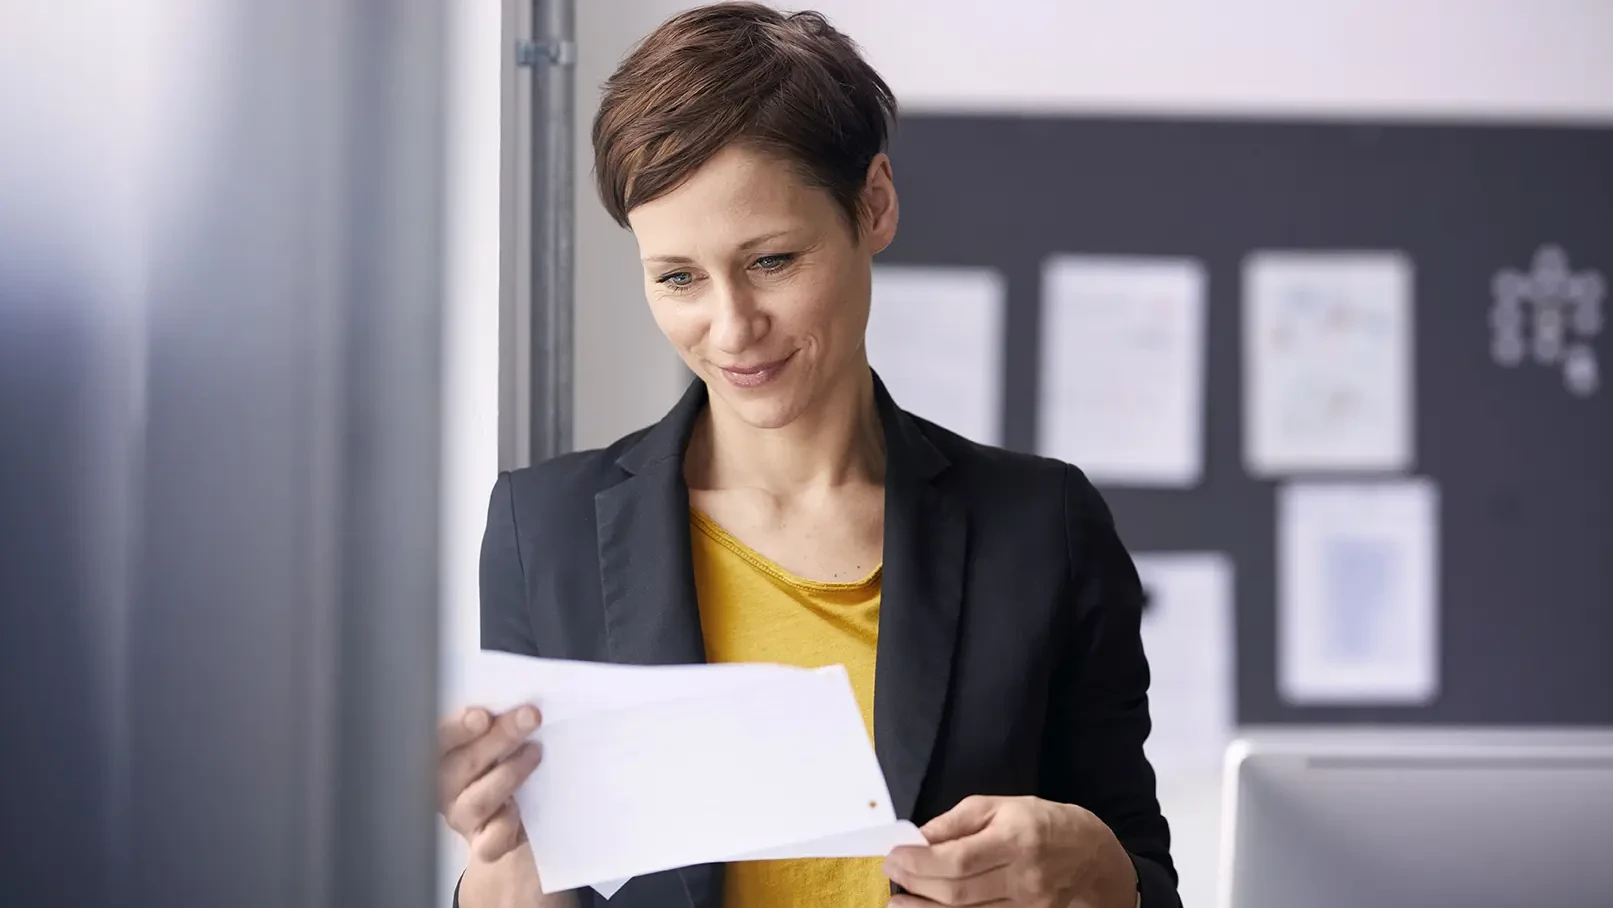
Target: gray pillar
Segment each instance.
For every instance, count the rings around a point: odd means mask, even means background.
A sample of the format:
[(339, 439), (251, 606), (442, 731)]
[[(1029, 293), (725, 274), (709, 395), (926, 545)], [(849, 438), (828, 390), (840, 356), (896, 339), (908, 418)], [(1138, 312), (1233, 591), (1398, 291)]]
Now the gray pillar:
[[(163, 23), (190, 22), (195, 44), (161, 48), (172, 79), (146, 82), (138, 53), (114, 61), (129, 77), (107, 86), (105, 60), (85, 67), (68, 41), (56, 65), (4, 83), (0, 103), (18, 86), (98, 85), (110, 113), (162, 114), (164, 122), (83, 143), (68, 128), (95, 118), (34, 117), (25, 130), (5, 122), (0, 140), (26, 133), (31, 157), (0, 174), (0, 197), (43, 200), (0, 225), (0, 476), (12, 493), (0, 517), (0, 591), (7, 623), (0, 631), (0, 770), (9, 791), (0, 819), (5, 904), (202, 908), (423, 908), (434, 903), (438, 588), (444, 0), (170, 0)], [(124, 170), (140, 192), (96, 192), (105, 170)], [(80, 15), (73, 28), (106, 27), (58, 3), (39, 7), (39, 17)], [(149, 138), (162, 147), (149, 172), (137, 143)]]

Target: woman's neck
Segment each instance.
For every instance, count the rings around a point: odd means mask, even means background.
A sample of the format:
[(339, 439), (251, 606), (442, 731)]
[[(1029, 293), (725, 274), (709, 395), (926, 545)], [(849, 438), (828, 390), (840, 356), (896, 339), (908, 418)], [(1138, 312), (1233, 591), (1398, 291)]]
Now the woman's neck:
[(787, 499), (844, 485), (881, 482), (884, 470), (884, 439), (876, 404), (871, 370), (864, 365), (824, 392), (811, 408), (787, 425), (772, 430), (747, 424), (717, 400), (708, 403), (695, 428), (685, 460), (686, 477), (692, 487), (707, 489), (750, 488)]

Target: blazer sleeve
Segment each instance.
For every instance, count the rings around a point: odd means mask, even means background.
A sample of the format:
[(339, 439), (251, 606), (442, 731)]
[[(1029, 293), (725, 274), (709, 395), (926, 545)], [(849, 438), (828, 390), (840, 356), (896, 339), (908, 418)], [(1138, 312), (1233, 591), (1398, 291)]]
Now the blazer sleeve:
[(1043, 789), (1047, 798), (1085, 807), (1106, 823), (1132, 858), (1139, 878), (1140, 904), (1146, 908), (1180, 908), (1177, 873), (1169, 852), (1170, 832), (1157, 800), (1155, 775), (1142, 747), (1152, 727), (1147, 698), (1150, 674), (1141, 639), (1142, 588), (1133, 563), (1119, 537), (1109, 510), (1096, 489), (1076, 467), (1066, 467), (1065, 507), (1072, 602), (1067, 614), (1067, 644), (1055, 672), (1045, 744)]
[(483, 650), (495, 650), (527, 655), (539, 655), (533, 636), (526, 595), (526, 565), (523, 554), (513, 478), (508, 471), (499, 475), (491, 494), (486, 525), (481, 546), (479, 572), (480, 602), (480, 645)]
[[(490, 496), (488, 515), (481, 546), (479, 566), (480, 613), (480, 647), (484, 650), (496, 650), (528, 655), (538, 655), (526, 609), (526, 573), (517, 523), (513, 481), (510, 472), (500, 472)], [(459, 894), (463, 873), (453, 892), (451, 908), (460, 908)]]

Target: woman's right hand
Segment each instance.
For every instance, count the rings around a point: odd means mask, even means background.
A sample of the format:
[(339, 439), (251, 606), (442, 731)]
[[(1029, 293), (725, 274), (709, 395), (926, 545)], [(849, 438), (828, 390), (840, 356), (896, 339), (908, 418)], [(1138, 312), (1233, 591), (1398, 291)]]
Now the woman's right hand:
[(476, 858), (485, 862), (495, 862), (525, 842), (525, 833), (513, 795), (540, 762), (539, 743), (527, 739), (542, 720), (537, 709), (529, 704), (496, 716), (484, 709), (473, 707), (462, 710), (444, 720), (439, 727), (440, 754), (438, 777), (440, 810), (450, 827), (465, 838)]

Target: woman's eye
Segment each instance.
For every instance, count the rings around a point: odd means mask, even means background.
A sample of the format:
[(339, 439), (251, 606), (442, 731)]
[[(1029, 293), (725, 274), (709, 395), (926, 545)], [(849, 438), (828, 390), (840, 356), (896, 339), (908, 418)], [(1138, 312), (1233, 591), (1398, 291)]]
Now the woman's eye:
[(789, 264), (793, 259), (793, 255), (787, 254), (776, 254), (759, 257), (754, 265), (764, 271), (777, 271)]
[(671, 273), (664, 275), (657, 279), (657, 283), (670, 286), (674, 288), (680, 288), (687, 287), (692, 281), (692, 276), (689, 272), (683, 271)]

